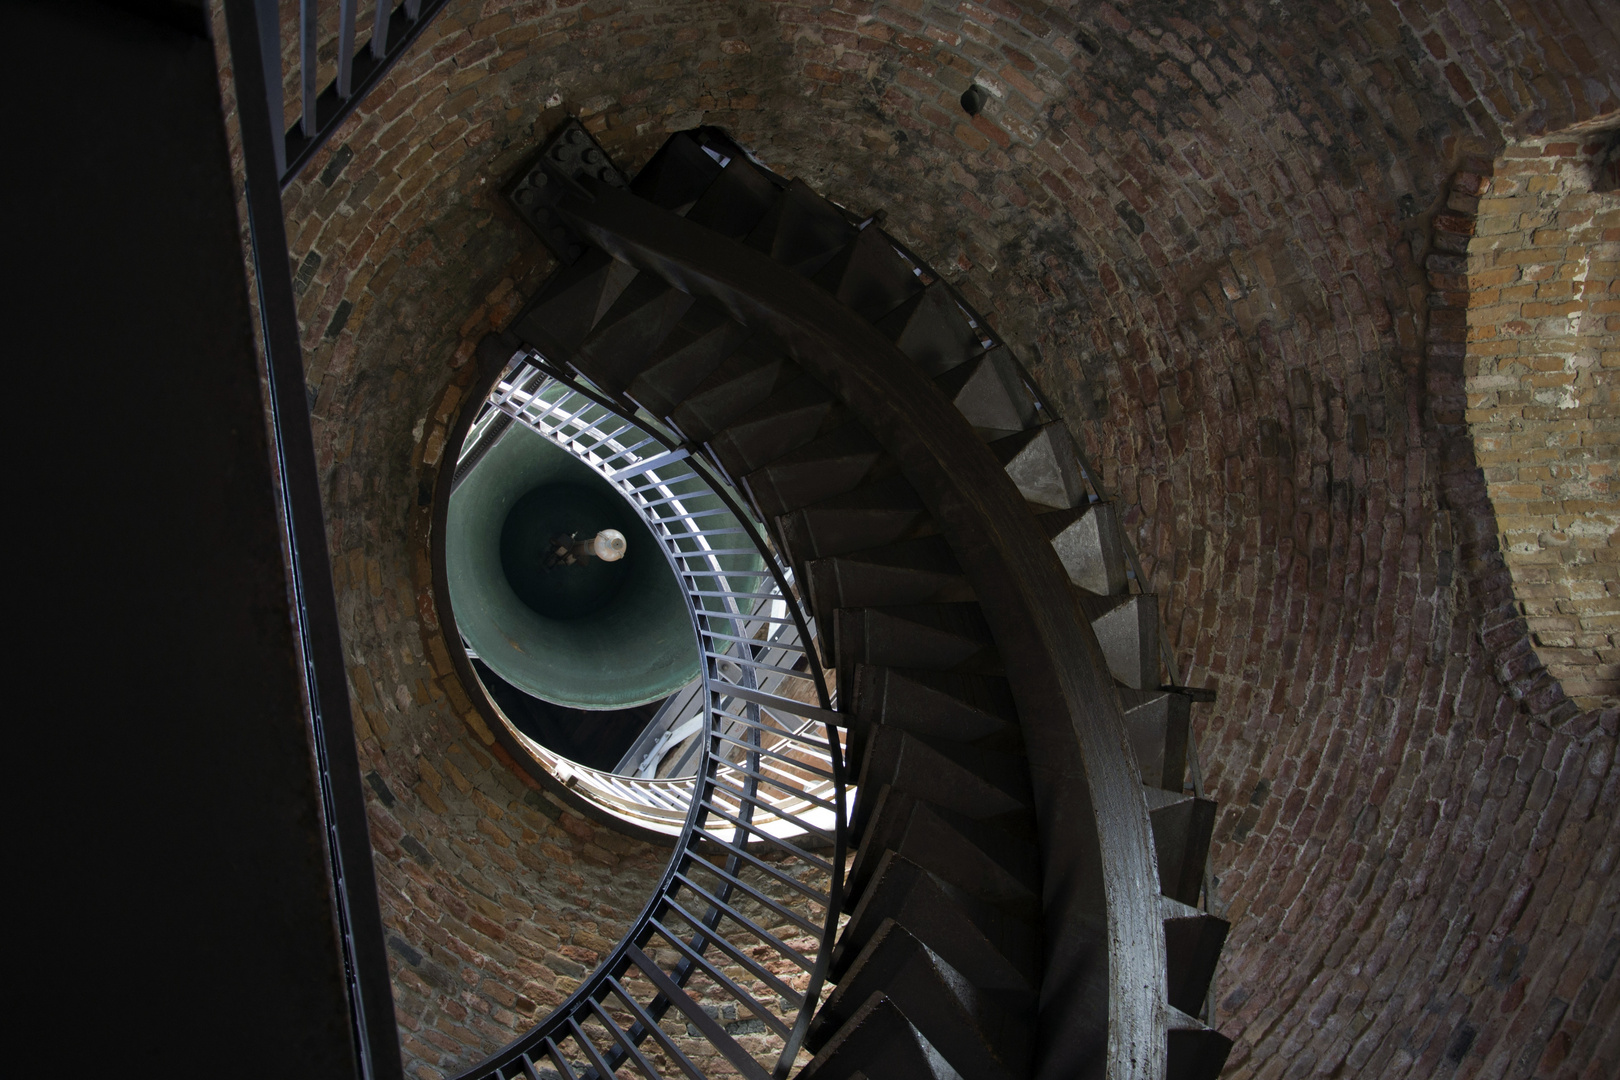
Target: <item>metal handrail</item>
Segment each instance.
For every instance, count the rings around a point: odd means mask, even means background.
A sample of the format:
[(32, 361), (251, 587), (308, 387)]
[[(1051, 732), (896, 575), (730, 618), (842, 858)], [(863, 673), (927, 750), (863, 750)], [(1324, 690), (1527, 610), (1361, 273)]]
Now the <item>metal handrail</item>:
[[(327, 543), (319, 473), (312, 434), (296, 302), (280, 193), (285, 174), (278, 12), (275, 0), (228, 0), (224, 5), (242, 147), (246, 202), (274, 462), (273, 473), (284, 530), (291, 607), (299, 649), (333, 893), (338, 941), (349, 1002), (349, 1021), (360, 1075), (368, 1080), (391, 1080), (404, 1076), (363, 790)], [(351, 100), (356, 104), (366, 89), (362, 86)]]
[[(462, 456), (481, 454), (480, 440), (500, 436), (494, 416), (506, 416), (566, 449), (610, 484), (642, 515), (684, 587), (700, 649), (704, 736), (697, 776), (680, 780), (650, 780), (586, 768), (515, 734), (553, 775), (609, 814), (661, 832), (678, 832), (674, 855), (649, 902), (615, 949), (560, 1007), (529, 1032), (461, 1075), (463, 1080), (530, 1078), (546, 1063), (561, 1076), (606, 1078), (626, 1063), (650, 1077), (662, 1076), (654, 1059), (661, 1053), (675, 1071), (702, 1078), (688, 1037), (674, 1037), (657, 1025), (672, 1007), (738, 1074), (758, 1080), (788, 1075), (824, 983), (842, 904), (848, 798), (842, 730), (791, 575), (745, 508), (702, 455), (646, 416), (625, 416), (622, 405), (533, 352), (515, 358), (490, 392), (462, 447)], [(694, 978), (768, 1031), (769, 1069), (714, 1018), (691, 988)], [(698, 499), (718, 498), (725, 512), (688, 507)], [(758, 556), (758, 566), (722, 561), (741, 551)], [(769, 987), (763, 1001), (750, 988)]]

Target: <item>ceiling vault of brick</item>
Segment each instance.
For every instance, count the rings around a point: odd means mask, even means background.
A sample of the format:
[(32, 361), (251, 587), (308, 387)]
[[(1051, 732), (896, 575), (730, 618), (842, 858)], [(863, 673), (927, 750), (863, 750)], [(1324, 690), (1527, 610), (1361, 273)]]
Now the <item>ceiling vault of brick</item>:
[[(504, 326), (552, 265), (496, 191), (566, 116), (579, 116), (626, 171), (638, 169), (672, 130), (719, 124), (773, 168), (862, 213), (874, 212), (985, 311), (1043, 382), (1121, 503), (1188, 681), (1220, 692), (1195, 710), (1208, 788), (1222, 806), (1213, 849), (1218, 910), (1233, 922), (1214, 1021), (1236, 1041), (1228, 1076), (1540, 1076), (1597, 1079), (1620, 1075), (1620, 771), (1615, 770), (1616, 578), (1612, 537), (1557, 524), (1613, 512), (1619, 208), (1614, 193), (1532, 182), (1600, 159), (1620, 112), (1620, 51), (1613, 6), (1595, 0), (1299, 0), (1043, 4), (1027, 0), (589, 0), (456, 0), (285, 195), (288, 224), (403, 1043), (414, 1076), (451, 1075), (523, 1030), (566, 994), (632, 917), (663, 855), (568, 810), (505, 763), (453, 672), (433, 601), (426, 532), (431, 491), (484, 334)], [(988, 92), (976, 117), (958, 103), (972, 84)], [(1569, 568), (1564, 595), (1536, 588)], [(1547, 425), (1580, 420), (1576, 441)]]

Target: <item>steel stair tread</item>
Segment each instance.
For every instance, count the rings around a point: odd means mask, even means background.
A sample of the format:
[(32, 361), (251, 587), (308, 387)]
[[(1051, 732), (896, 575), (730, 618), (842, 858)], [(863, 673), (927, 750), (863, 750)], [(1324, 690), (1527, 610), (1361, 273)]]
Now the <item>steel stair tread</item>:
[(512, 330), (520, 339), (533, 345), (547, 355), (571, 355), (636, 276), (638, 271), (595, 248), (590, 248), (579, 260), (555, 274), (513, 323)]
[(839, 1028), (810, 1062), (797, 1075), (800, 1080), (965, 1080), (906, 1018), (894, 1003), (881, 993), (874, 993)]
[(976, 742), (1016, 731), (1016, 714), (1004, 679), (979, 675), (858, 664), (855, 669), (849, 711), (857, 722), (894, 725), (910, 732), (961, 742)]
[(818, 618), (830, 618), (837, 609), (961, 602), (973, 600), (972, 589), (966, 578), (953, 568), (889, 560), (893, 548), (938, 539), (932, 536), (857, 553), (812, 560), (806, 563), (804, 589)]
[(792, 562), (797, 567), (812, 559), (840, 555), (937, 532), (937, 527), (906, 480), (897, 474), (884, 477), (784, 514), (777, 515), (774, 520)]
[(1156, 689), (1159, 685), (1158, 598), (1152, 594), (1128, 594), (1102, 597), (1077, 588), (1081, 608), (1093, 629), (1113, 677), (1126, 687), (1138, 690)]
[(1212, 800), (1166, 791), (1150, 785), (1145, 786), (1162, 894), (1189, 906), (1196, 906), (1202, 889), (1204, 869), (1215, 822), (1216, 805)]
[(802, 180), (793, 179), (748, 238), (748, 244), (800, 274), (810, 276), (817, 272), (853, 239), (857, 229), (844, 212), (809, 188)]
[(1172, 1007), (1190, 1015), (1196, 1015), (1201, 1009), (1215, 973), (1230, 926), (1226, 920), (1189, 908), (1190, 914), (1170, 917), (1164, 920), (1167, 972), (1167, 1000)]
[(864, 794), (888, 787), (976, 820), (997, 821), (1003, 827), (1014, 814), (1031, 819), (1032, 803), (1027, 766), (1021, 757), (916, 735), (894, 728), (879, 726), (873, 732), (859, 771), (857, 800), (849, 828), (858, 836), (863, 832), (871, 812)]
[(1156, 690), (1146, 691), (1118, 688), (1129, 738), (1145, 783), (1177, 794), (1181, 794), (1186, 770), (1190, 720), (1190, 701), (1185, 695)]
[(700, 301), (689, 309), (657, 352), (648, 357), (644, 366), (628, 384), (626, 394), (654, 416), (667, 417), (753, 335), (751, 331), (732, 320), (723, 311)]
[(899, 350), (911, 359), (931, 378), (953, 370), (985, 350), (980, 334), (971, 324), (967, 315), (956, 302), (950, 289), (943, 281), (936, 281), (905, 299), (877, 323), (879, 329), (889, 336)]
[(807, 376), (799, 374), (782, 381), (768, 397), (729, 423), (709, 440), (712, 449), (731, 475), (740, 476), (763, 467), (838, 425), (844, 412), (830, 393)]
[(846, 900), (856, 904), (885, 851), (892, 850), (927, 869), (969, 894), (992, 902), (1019, 905), (1039, 903), (1039, 875), (1037, 855), (1032, 845), (991, 823), (978, 821), (903, 792), (883, 787), (875, 799), (866, 833), (848, 875)]
[(675, 330), (695, 301), (692, 297), (649, 275), (639, 275), (619, 296), (577, 350), (574, 365), (600, 387), (614, 395), (622, 393), (646, 366), (648, 356), (654, 355)]
[(884, 922), (849, 967), (812, 1022), (805, 1046), (813, 1051), (825, 1044), (856, 1010), (850, 1007), (878, 992), (886, 996), (945, 1059), (963, 1076), (1009, 1080), (1027, 1075), (1031, 1020), (1011, 1013), (990, 995), (980, 990), (892, 918)]
[(1051, 421), (1025, 431), (993, 441), (989, 445), (1024, 498), (1036, 506), (1057, 509), (1069, 509), (1085, 501), (1086, 494), (1072, 438), (1061, 422)]
[(861, 427), (845, 423), (740, 478), (765, 520), (769, 520), (857, 488), (893, 467), (874, 438)]
[(924, 288), (913, 269), (894, 249), (892, 243), (878, 229), (870, 225), (864, 229), (810, 279), (833, 294), (839, 302), (870, 322), (876, 322)]
[(768, 176), (745, 157), (739, 155), (732, 158), (686, 213), (687, 220), (700, 224), (729, 239), (740, 240), (748, 236), (777, 201), (778, 189)]
[(1117, 595), (1125, 592), (1128, 587), (1126, 560), (1120, 535), (1116, 509), (1110, 501), (1087, 502), (1068, 509), (1054, 509), (1037, 515), (1037, 520), (1050, 538), (1072, 584), (1098, 595)]
[(854, 668), (860, 664), (902, 668), (966, 671), (992, 675), (1003, 675), (1001, 656), (987, 636), (974, 634), (971, 627), (961, 627), (959, 619), (927, 618), (931, 610), (943, 608), (948, 616), (955, 609), (977, 610), (977, 604), (930, 605), (915, 606), (846, 608), (836, 610), (833, 619), (833, 659), (841, 681), (846, 685), (854, 676)]
[(691, 206), (723, 171), (719, 163), (705, 152), (697, 139), (685, 131), (671, 135), (631, 182), (630, 189), (634, 194), (662, 208), (674, 211)]
[(935, 382), (968, 421), (980, 438), (988, 442), (1016, 434), (1031, 428), (1039, 422), (1036, 404), (1022, 380), (1022, 376), (1007, 347), (999, 346), (949, 369), (937, 376)]
[(1038, 924), (964, 893), (912, 861), (891, 851), (883, 854), (873, 874), (873, 880), (844, 927), (830, 960), (829, 977), (837, 982), (886, 918), (899, 922), (978, 987), (1002, 993), (1009, 1001), (1026, 994), (1032, 999), (1039, 987), (1039, 931)]
[(797, 374), (797, 368), (755, 335), (722, 360), (719, 366), (684, 398), (670, 414), (670, 418), (687, 437), (699, 441), (706, 441), (725, 429), (732, 420), (762, 402), (784, 382)]

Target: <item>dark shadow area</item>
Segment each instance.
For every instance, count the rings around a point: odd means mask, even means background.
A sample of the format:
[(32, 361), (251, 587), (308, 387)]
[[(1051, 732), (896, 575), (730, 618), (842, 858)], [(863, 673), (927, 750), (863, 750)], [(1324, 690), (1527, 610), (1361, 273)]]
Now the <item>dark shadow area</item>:
[(492, 698), (514, 725), (528, 737), (571, 760), (595, 769), (612, 770), (660, 708), (662, 700), (619, 710), (581, 710), (546, 702), (510, 685), (481, 661), (473, 660), (474, 669)]
[[(358, 1075), (286, 575), (215, 58), (199, 4), (148, 4), (158, 15), (59, 0), (6, 6), (5, 100), (13, 104), (1, 176), (11, 412), (21, 426), (8, 506), (18, 561), (11, 663), (24, 685), (11, 710), (22, 791), (12, 794), (17, 875), (29, 881), (10, 917), (24, 933), (15, 1027), (29, 1035), (6, 1059), (17, 1076), (75, 1067), (64, 1057), (117, 1071), (347, 1079)], [(117, 1004), (86, 1017), (83, 1004), (114, 982)]]

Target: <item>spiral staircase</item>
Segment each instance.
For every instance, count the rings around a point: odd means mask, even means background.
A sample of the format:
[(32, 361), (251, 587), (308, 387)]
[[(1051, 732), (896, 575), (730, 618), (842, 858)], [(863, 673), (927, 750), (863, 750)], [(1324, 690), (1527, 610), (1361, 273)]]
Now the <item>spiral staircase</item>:
[[(1136, 590), (1112, 505), (1100, 499), (1069, 435), (1010, 352), (952, 288), (878, 226), (767, 170), (714, 128), (676, 133), (632, 182), (618, 172), (581, 127), (570, 122), (506, 191), (563, 264), (504, 336), (485, 342), (499, 375), (477, 424), (516, 419), (586, 459), (642, 511), (687, 587), (704, 656), (701, 764), (692, 780), (651, 782), (561, 767), (576, 792), (623, 818), (681, 822), (675, 857), (641, 918), (590, 980), (536, 1029), (463, 1075), (468, 1079), (621, 1074), (825, 1078), (1216, 1077), (1231, 1043), (1199, 1020), (1227, 925), (1198, 907), (1215, 806), (1187, 790), (1190, 703), (1198, 693), (1162, 684), (1156, 598)], [(702, 489), (757, 526), (729, 538), (705, 536), (676, 495)], [(768, 572), (739, 583), (713, 553), (753, 549)]]

